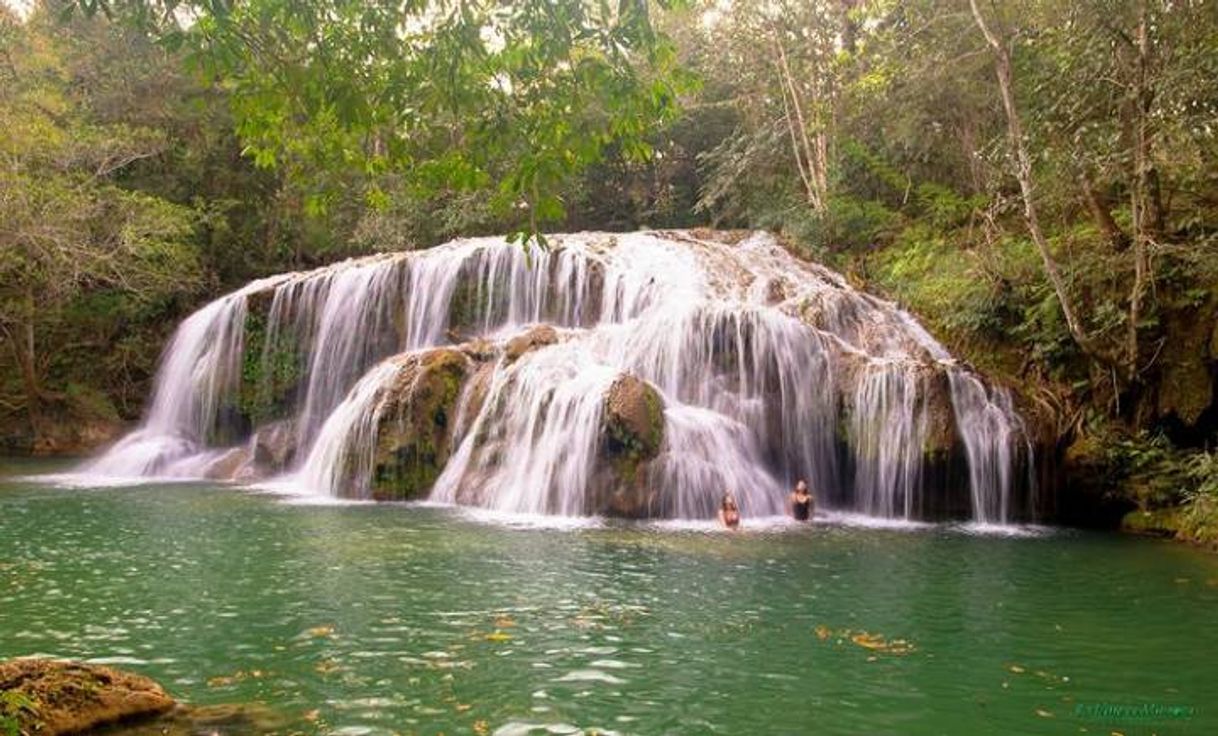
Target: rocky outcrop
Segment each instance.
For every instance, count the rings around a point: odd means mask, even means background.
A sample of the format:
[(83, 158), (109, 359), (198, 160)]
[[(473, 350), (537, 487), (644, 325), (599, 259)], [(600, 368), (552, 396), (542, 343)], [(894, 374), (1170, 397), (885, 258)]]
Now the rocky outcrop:
[(650, 464), (659, 455), (664, 439), (664, 402), (656, 388), (638, 377), (626, 374), (614, 381), (605, 397), (601, 448), (597, 463), (601, 466), (589, 480), (588, 504), (592, 513), (629, 518), (643, 518), (656, 515), (661, 507), (660, 489), (651, 481)]
[(438, 348), (407, 355), (393, 384), (388, 388), (379, 407), (370, 491), (374, 500), (409, 500), (425, 496), (441, 472), (452, 450), (452, 431), (456, 407), (464, 381), (470, 376), (472, 365), (466, 354), (456, 348)]
[(558, 342), (559, 337), (555, 328), (547, 324), (535, 326), (512, 338), (507, 341), (504, 351), (505, 360), (509, 363), (514, 362), (527, 353)]
[(205, 478), (216, 480), (239, 480), (253, 477), (253, 470), (250, 465), (251, 459), (251, 451), (246, 447), (236, 447), (225, 452), (208, 466), (204, 473)]
[(297, 450), (297, 431), (295, 422), (291, 420), (280, 420), (260, 427), (256, 430), (250, 443), (253, 450), (253, 459), (261, 469), (276, 472), (286, 470), (295, 457)]
[(0, 701), (0, 727), (10, 722), (18, 733), (45, 736), (86, 733), (107, 725), (160, 715), (173, 709), (176, 703), (157, 683), (146, 677), (98, 665), (37, 658), (22, 658), (0, 663), (0, 690), (6, 697)]
[(640, 459), (650, 459), (656, 456), (662, 443), (664, 426), (663, 411), (663, 402), (657, 390), (647, 382), (633, 375), (623, 375), (612, 384), (605, 398), (605, 433), (608, 451), (613, 455), (629, 454)]

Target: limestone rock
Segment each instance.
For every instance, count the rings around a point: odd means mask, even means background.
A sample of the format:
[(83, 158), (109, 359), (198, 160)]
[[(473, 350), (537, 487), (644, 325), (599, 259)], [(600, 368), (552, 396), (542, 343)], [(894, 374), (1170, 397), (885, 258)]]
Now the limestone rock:
[(922, 381), (923, 400), (926, 413), (926, 433), (924, 437), (924, 454), (932, 456), (947, 456), (958, 446), (959, 440), (949, 377), (942, 368), (928, 366)]
[(603, 418), (603, 438), (599, 460), (601, 467), (589, 480), (589, 513), (630, 518), (642, 518), (658, 515), (661, 500), (657, 485), (652, 480), (651, 465), (660, 453), (664, 438), (664, 403), (659, 393), (652, 385), (634, 375), (623, 375), (614, 381), (606, 395)]
[(250, 469), (251, 453), (248, 447), (238, 447), (228, 450), (210, 464), (204, 472), (204, 477), (215, 480), (237, 480), (247, 476)]
[(515, 361), (525, 354), (532, 351), (558, 342), (558, 334), (554, 327), (547, 324), (532, 327), (523, 333), (508, 340), (505, 349), (505, 358), (510, 363)]
[(261, 467), (271, 471), (285, 470), (294, 458), (297, 450), (297, 438), (295, 421), (290, 420), (282, 420), (259, 427), (252, 438), (253, 459)]
[[(38, 658), (24, 658), (0, 662), (0, 691), (18, 696), (29, 706), (15, 709), (15, 717), (19, 732), (51, 736), (85, 733), (109, 724), (150, 717), (167, 712), (175, 706), (175, 702), (157, 683), (146, 677), (98, 665)], [(7, 703), (16, 699), (10, 694)]]
[(387, 391), (380, 405), (370, 491), (374, 500), (407, 500), (426, 496), (451, 454), (452, 428), (463, 383), (470, 376), (472, 365), (470, 360), (460, 349), (444, 347), (406, 355), (396, 381)]

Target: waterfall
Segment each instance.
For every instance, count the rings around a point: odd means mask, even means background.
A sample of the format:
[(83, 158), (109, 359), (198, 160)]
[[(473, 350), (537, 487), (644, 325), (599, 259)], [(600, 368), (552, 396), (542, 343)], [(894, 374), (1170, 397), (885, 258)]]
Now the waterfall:
[[(1011, 520), (1011, 498), (1015, 466), (1015, 453), (1020, 449), (1019, 438), (1025, 435), (1019, 415), (1013, 410), (1010, 393), (1002, 388), (989, 389), (976, 377), (957, 369), (948, 371), (956, 420), (967, 452), (974, 521), (984, 524), (1005, 524)], [(1030, 455), (1031, 450), (1025, 438), (1022, 446)]]
[(105, 454), (86, 463), (81, 470), (91, 474), (119, 477), (161, 476), (166, 477), (199, 477), (206, 462), (215, 454), (199, 452), (225, 424), (220, 411), (238, 388), (244, 344), (244, 327), (248, 295), (276, 285), (285, 277), (274, 277), (253, 282), (240, 290), (210, 303), (187, 318), (179, 327), (166, 348), (156, 377), (154, 395), (146, 417), (140, 428), (125, 437)]
[(926, 425), (925, 408), (919, 406), (919, 375), (907, 367), (895, 362), (876, 362), (867, 366), (857, 385), (851, 421), (857, 468), (855, 483), (856, 507), (866, 514), (888, 518), (911, 518), (919, 485)]
[[(1009, 396), (959, 365), (908, 313), (847, 285), (838, 273), (794, 258), (765, 233), (738, 236), (682, 231), (550, 236), (550, 248), (509, 244), (499, 237), (459, 240), (430, 250), (379, 255), (255, 282), (206, 306), (183, 322), (166, 350), (144, 424), (83, 471), (145, 477), (205, 475), (227, 447), (246, 448), (246, 475), (273, 476), (316, 493), (357, 498), (418, 498), (525, 513), (713, 518), (723, 492), (733, 492), (747, 517), (781, 514), (789, 487), (807, 478), (820, 505), (893, 519), (951, 514), (945, 482), (968, 483), (973, 518), (986, 523), (1012, 520), (1012, 496), (1024, 491), (1014, 470), (1025, 432)], [(265, 427), (290, 427), (291, 459), (277, 467), (258, 452)], [(967, 480), (949, 472), (953, 456), (968, 464)]]

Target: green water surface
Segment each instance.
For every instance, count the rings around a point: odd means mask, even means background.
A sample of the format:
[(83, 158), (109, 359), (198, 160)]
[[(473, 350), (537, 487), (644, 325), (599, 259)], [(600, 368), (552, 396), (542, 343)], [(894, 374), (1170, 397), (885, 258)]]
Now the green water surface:
[(39, 653), (115, 664), (156, 678), (177, 697), (195, 704), (263, 703), (283, 715), (289, 731), (354, 734), (377, 733), (515, 734), (548, 732), (906, 734), (1061, 733), (1218, 734), (1218, 557), (1170, 543), (1064, 531), (1012, 537), (947, 529), (885, 530), (825, 524), (739, 533), (632, 526), (567, 529), (528, 528), (474, 519), (450, 509), (397, 506), (315, 506), (222, 486), (172, 485), (98, 489), (57, 488), (0, 478), (0, 658)]

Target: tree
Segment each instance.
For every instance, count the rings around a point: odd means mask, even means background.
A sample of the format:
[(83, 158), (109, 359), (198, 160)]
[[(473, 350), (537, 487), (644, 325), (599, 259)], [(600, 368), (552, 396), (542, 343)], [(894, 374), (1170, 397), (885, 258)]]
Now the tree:
[(113, 287), (143, 299), (193, 286), (196, 275), (196, 260), (188, 245), (194, 221), (192, 211), (149, 195), (115, 186), (115, 175), (136, 162), (159, 154), (166, 142), (155, 130), (96, 124), (82, 114), (82, 100), (74, 98), (62, 58), (48, 36), (37, 32), (37, 18), (25, 26), (4, 10), (0, 14), (0, 126), (7, 134), (0, 141), (0, 333), (18, 368), (23, 389), (23, 406), (36, 433), (42, 427), (45, 404), (64, 398), (43, 382), (51, 356), (44, 354), (40, 338), (62, 321), (64, 308), (89, 289)]
[(483, 191), (498, 214), (511, 216), (526, 232), (563, 217), (562, 188), (613, 146), (635, 160), (649, 157), (648, 133), (674, 116), (678, 94), (686, 81), (676, 67), (673, 46), (652, 25), (649, 1), (525, 0), (505, 4), (491, 0), (410, 0), (406, 3), (345, 0), (255, 0), (238, 4), (217, 0), (82, 1), (82, 7), (131, 18), (169, 44), (187, 47), (200, 68), (231, 90), (236, 128), (248, 155), (261, 165), (281, 167), (307, 188), (309, 210), (319, 213), (336, 200), (354, 172), (360, 178), (368, 204), (382, 207), (388, 200), (382, 185), (385, 176), (416, 198)]

